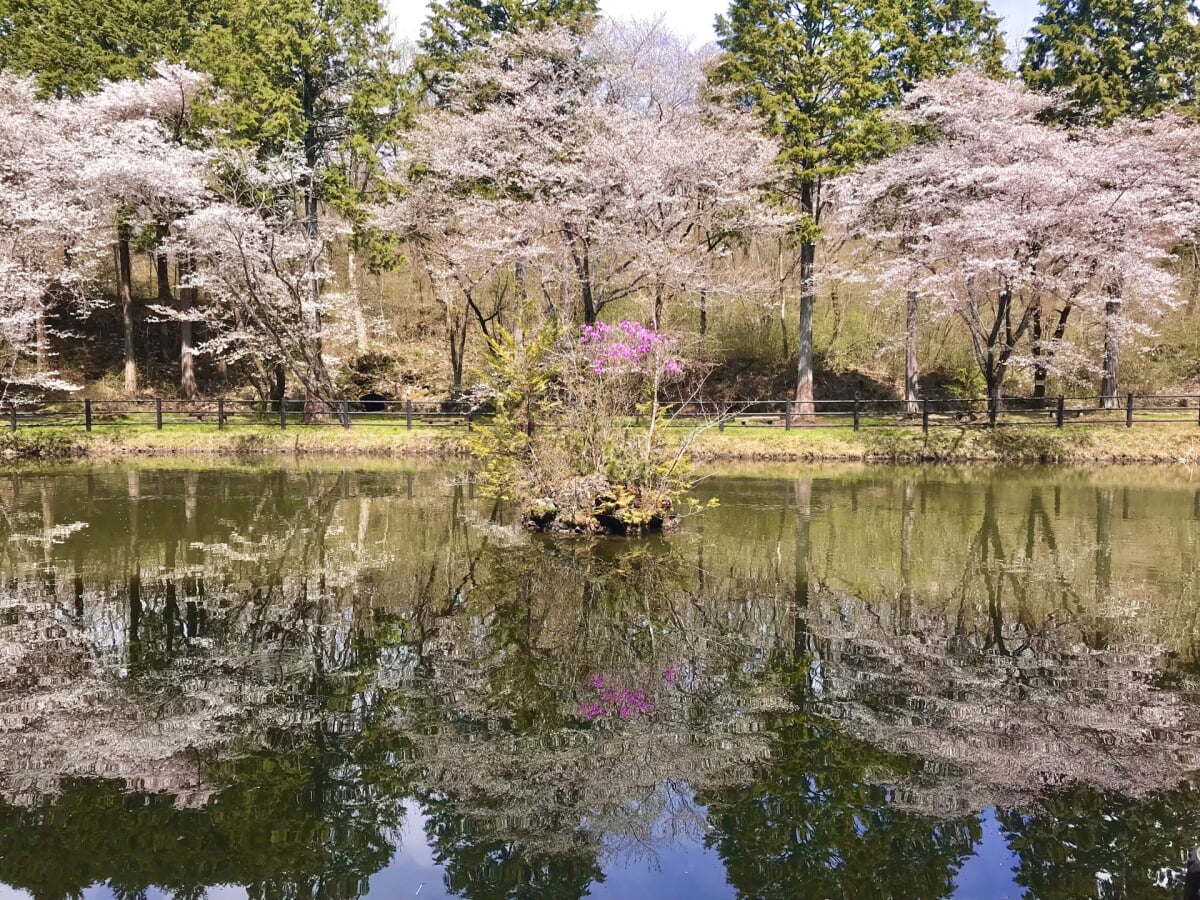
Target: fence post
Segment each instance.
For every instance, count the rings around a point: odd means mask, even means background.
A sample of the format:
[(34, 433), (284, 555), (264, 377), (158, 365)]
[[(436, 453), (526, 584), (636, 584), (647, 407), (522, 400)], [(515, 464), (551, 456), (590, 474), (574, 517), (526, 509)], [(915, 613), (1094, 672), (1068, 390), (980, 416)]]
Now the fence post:
[(721, 404), (718, 408), (718, 428), (720, 432), (723, 432), (725, 428), (726, 406), (725, 404)]
[(286, 398), (281, 396), (279, 403), (279, 408), (280, 426), (281, 430), (286, 429), (287, 409), (287, 403)]
[(87, 433), (92, 431), (93, 416), (92, 411), (92, 401), (89, 399), (85, 399), (84, 404), (85, 426)]
[(218, 398), (218, 429), (223, 429), (225, 424), (225, 419), (224, 398)]
[(929, 429), (929, 422), (930, 402), (928, 397), (922, 399), (922, 428), (923, 432), (928, 433)]
[(411, 431), (412, 429), (412, 421), (413, 405), (411, 399), (407, 399), (405, 408), (406, 420), (406, 428)]
[(472, 412), (469, 408), (466, 414), (466, 425), (468, 432), (472, 431)]
[(1133, 428), (1134, 402), (1134, 394), (1130, 392), (1127, 396), (1126, 407), (1126, 428)]
[(1056, 419), (1056, 427), (1061, 430), (1064, 426), (1065, 408), (1065, 398), (1061, 395), (1057, 398)]
[(860, 401), (858, 397), (855, 397), (853, 403), (853, 430), (857, 433), (860, 429)]
[(156, 429), (161, 431), (163, 427), (163, 415), (162, 398), (155, 398)]
[(15, 404), (9, 404), (9, 417), (10, 429), (15, 432), (17, 429), (17, 413)]
[(351, 427), (351, 423), (350, 419), (348, 401), (343, 399), (344, 400), (339, 401), (339, 416), (344, 429), (348, 429)]
[(789, 400), (785, 402), (785, 430), (790, 431), (792, 428), (793, 400)]

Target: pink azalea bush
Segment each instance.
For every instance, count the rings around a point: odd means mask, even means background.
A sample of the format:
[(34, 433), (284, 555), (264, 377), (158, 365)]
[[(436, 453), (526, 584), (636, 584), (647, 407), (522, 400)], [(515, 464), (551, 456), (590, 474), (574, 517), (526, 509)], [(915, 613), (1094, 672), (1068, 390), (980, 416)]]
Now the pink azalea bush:
[(597, 375), (620, 374), (652, 374), (656, 372), (667, 375), (678, 375), (683, 371), (679, 361), (669, 355), (677, 344), (676, 340), (640, 323), (626, 320), (614, 325), (601, 322), (583, 325), (579, 344), (591, 358), (589, 369)]

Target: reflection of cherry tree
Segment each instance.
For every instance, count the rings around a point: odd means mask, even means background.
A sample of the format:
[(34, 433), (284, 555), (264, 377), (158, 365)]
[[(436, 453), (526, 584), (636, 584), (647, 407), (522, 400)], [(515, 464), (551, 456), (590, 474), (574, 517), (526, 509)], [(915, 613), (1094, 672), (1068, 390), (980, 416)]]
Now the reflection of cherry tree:
[[(120, 870), (130, 890), (155, 883), (183, 893), (205, 882), (289, 885), (322, 890), (352, 897), (393, 846), (401, 799), (416, 798), (450, 889), (466, 896), (579, 896), (614, 863), (652, 857), (671, 840), (707, 840), (745, 895), (774, 896), (799, 883), (816, 896), (854, 896), (883, 868), (897, 896), (939, 896), (979, 836), (978, 809), (997, 805), (1033, 893), (1071, 897), (1101, 863), (1098, 850), (1067, 859), (1052, 848), (1071, 825), (1100, 814), (1086, 841), (1117, 841), (1114, 883), (1135, 894), (1148, 867), (1169, 865), (1197, 806), (1193, 792), (1169, 789), (1193, 763), (1195, 672), (1171, 652), (1187, 648), (1191, 575), (1153, 584), (1118, 551), (1134, 529), (1157, 528), (1154, 547), (1194, 568), (1198, 557), (1174, 553), (1194, 532), (1171, 503), (1193, 504), (1191, 492), (1149, 497), (1167, 513), (1139, 522), (1140, 495), (1082, 477), (1080, 486), (1006, 481), (933, 483), (928, 476), (753, 480), (694, 531), (664, 542), (543, 542), (506, 527), (504, 509), (473, 499), (467, 482), (312, 468), (210, 472), (119, 469), (54, 481), (26, 474), (0, 479), (0, 553), (9, 576), (0, 605), (0, 881), (10, 858), (28, 885), (72, 887)], [(72, 823), (55, 873), (30, 859), (58, 816)], [(193, 871), (139, 853), (162, 839), (189, 849)], [(862, 539), (875, 545), (878, 571), (864, 571)], [(271, 862), (271, 823), (290, 835)], [(140, 799), (135, 812), (113, 810), (127, 792)], [(1183, 824), (1156, 833), (1145, 823), (1172, 818)]]
[[(1044, 489), (1030, 489), (1022, 516), (1010, 509), (1002, 519), (997, 489), (989, 485), (981, 491), (980, 526), (968, 536), (963, 571), (949, 596), (916, 604), (910, 575), (902, 578), (898, 593), (850, 595), (836, 585), (819, 584), (806, 619), (823, 665), (809, 690), (819, 710), (846, 721), (850, 732), (893, 749), (945, 763), (947, 773), (933, 793), (916, 784), (904, 786), (905, 802), (936, 808), (984, 807), (1000, 801), (1033, 800), (1043, 787), (1081, 781), (1106, 789), (1142, 794), (1169, 786), (1180, 770), (1200, 769), (1200, 757), (1185, 736), (1196, 727), (1196, 714), (1181, 692), (1161, 690), (1163, 682), (1177, 679), (1166, 635), (1147, 634), (1133, 604), (1115, 589), (1111, 571), (1112, 491), (1097, 489), (1094, 594), (1081, 593), (1080, 582), (1094, 562), (1064, 553)], [(901, 574), (912, 535), (901, 528)], [(1103, 667), (1095, 658), (1107, 652)]]

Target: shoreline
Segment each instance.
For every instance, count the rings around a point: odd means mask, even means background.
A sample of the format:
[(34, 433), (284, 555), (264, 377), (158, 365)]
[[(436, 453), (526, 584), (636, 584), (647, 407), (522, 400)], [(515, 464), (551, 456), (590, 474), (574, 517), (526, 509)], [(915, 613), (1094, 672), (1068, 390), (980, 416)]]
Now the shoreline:
[[(700, 465), (728, 462), (805, 463), (1079, 465), (1200, 465), (1200, 427), (1169, 424), (1125, 428), (1117, 426), (1069, 427), (1062, 430), (1030, 427), (986, 429), (934, 428), (927, 435), (918, 430), (799, 428), (791, 430), (738, 426), (709, 430), (697, 437), (690, 458)], [(82, 434), (78, 429), (47, 427), (0, 433), (0, 463), (56, 459), (107, 460), (172, 456), (219, 457), (320, 456), (347, 458), (422, 459), (463, 459), (469, 457), (462, 429), (440, 428), (392, 429), (309, 427), (285, 430), (257, 427), (217, 429), (191, 426), (157, 429), (152, 426), (116, 426)]]

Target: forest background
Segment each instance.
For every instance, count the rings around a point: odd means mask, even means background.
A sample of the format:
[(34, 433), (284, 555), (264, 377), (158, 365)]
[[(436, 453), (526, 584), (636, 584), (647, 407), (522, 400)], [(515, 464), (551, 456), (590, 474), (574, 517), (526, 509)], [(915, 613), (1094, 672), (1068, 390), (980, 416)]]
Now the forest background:
[[(892, 115), (921, 81), (965, 71), (1055, 98), (1031, 113), (1066, 140), (1171, 112), (1191, 116), (1200, 54), (1196, 8), (1188, 2), (1092, 3), (1046, 0), (1020, 53), (1004, 45), (998, 18), (983, 0), (901, 0), (888, 4), (736, 0), (716, 24), (718, 43), (697, 47), (659, 23), (606, 21), (590, 0), (452, 0), (432, 4), (417, 43), (395, 37), (384, 5), (372, 0), (41, 2), (0, 0), (6, 168), (0, 174), (3, 390), (7, 398), (304, 395), (318, 408), (332, 397), (444, 398), (471, 391), (489, 340), (554, 319), (572, 328), (593, 319), (649, 322), (683, 342), (705, 393), (715, 399), (982, 396), (994, 387), (1006, 394), (1195, 393), (1200, 389), (1200, 256), (1183, 227), (1165, 248), (1131, 237), (1164, 280), (1140, 279), (1155, 296), (1128, 303), (1111, 278), (1088, 286), (1110, 300), (1093, 306), (1026, 279), (1028, 326), (1010, 341), (1011, 368), (1003, 385), (993, 385), (968, 310), (948, 297), (897, 288), (884, 263), (911, 248), (841, 212), (834, 187), (920, 142), (919, 122)], [(574, 151), (571, 201), (549, 211), (529, 172)], [(489, 154), (496, 147), (518, 148), (506, 161), (525, 180), (507, 189)], [(1000, 290), (986, 311), (1001, 331), (1013, 323)], [(541, 90), (567, 102), (549, 113), (521, 103)], [(804, 76), (789, 82), (770, 67), (781, 57)], [(605, 190), (639, 201), (615, 216)], [(476, 172), (454, 168), (472, 147), (481, 154)], [(647, 214), (667, 196), (678, 216)], [(537, 135), (556, 134), (553, 148), (538, 147)]]

